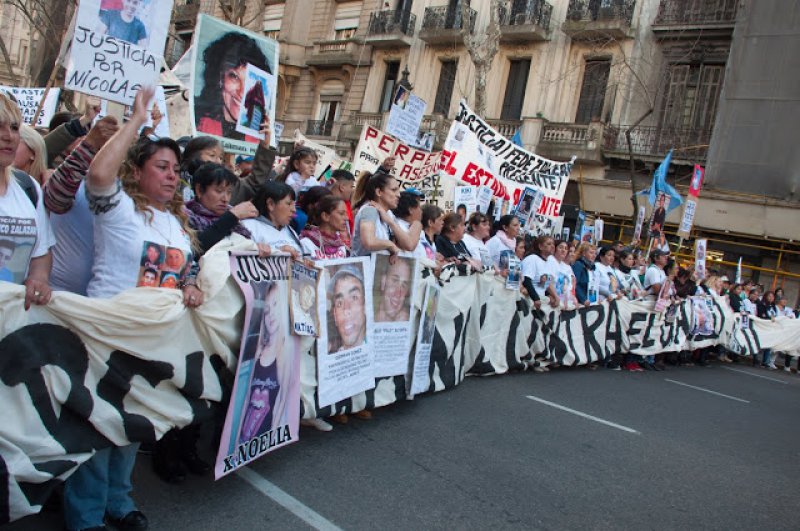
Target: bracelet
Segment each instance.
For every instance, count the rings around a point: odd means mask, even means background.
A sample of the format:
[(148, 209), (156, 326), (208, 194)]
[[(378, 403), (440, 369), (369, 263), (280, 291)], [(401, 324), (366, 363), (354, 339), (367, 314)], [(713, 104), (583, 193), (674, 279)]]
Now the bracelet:
[(187, 277), (179, 283), (179, 288), (184, 289), (190, 286), (197, 287), (197, 282), (196, 277)]

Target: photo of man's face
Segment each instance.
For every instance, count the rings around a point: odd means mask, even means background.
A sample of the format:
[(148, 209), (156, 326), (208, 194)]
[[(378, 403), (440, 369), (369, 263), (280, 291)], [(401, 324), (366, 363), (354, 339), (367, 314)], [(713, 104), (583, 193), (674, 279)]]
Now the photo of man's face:
[(353, 275), (343, 275), (335, 281), (332, 301), (334, 322), (342, 342), (340, 350), (350, 349), (364, 343), (366, 332), (365, 296), (363, 282)]
[(166, 253), (165, 268), (171, 271), (177, 272), (181, 271), (185, 263), (185, 257), (183, 251), (179, 249), (175, 248), (168, 248)]
[(0, 269), (6, 268), (14, 254), (14, 250), (10, 246), (0, 245)]
[(158, 287), (157, 275), (156, 271), (150, 269), (146, 269), (143, 273), (139, 283), (139, 287)]
[(393, 264), (390, 262), (380, 284), (381, 294), (379, 298), (380, 302), (375, 318), (376, 322), (384, 322), (407, 321), (409, 317), (409, 312), (406, 300), (410, 291), (412, 271), (409, 262), (398, 258)]

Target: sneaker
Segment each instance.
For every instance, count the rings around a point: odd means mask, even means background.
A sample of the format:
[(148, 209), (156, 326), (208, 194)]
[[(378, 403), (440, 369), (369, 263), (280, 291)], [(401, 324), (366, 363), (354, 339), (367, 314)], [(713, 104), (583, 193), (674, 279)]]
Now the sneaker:
[(776, 365), (772, 362), (768, 364), (767, 367), (770, 370), (776, 370), (778, 369)]
[(609, 370), (616, 371), (620, 371), (621, 367), (615, 362), (608, 362), (610, 363), (606, 364), (606, 368)]
[(535, 366), (532, 370), (536, 373), (542, 373), (549, 372), (543, 367), (539, 366)]
[(792, 372), (792, 371), (789, 367), (785, 367), (782, 369), (786, 372)]
[(354, 413), (352, 415), (357, 418), (364, 420), (369, 420), (373, 418), (373, 417), (372, 413), (368, 410), (362, 410)]
[(311, 427), (323, 432), (329, 432), (333, 430), (333, 426), (322, 419), (316, 418), (314, 419), (304, 419), (300, 421), (300, 424), (304, 426)]
[(631, 361), (633, 362), (629, 362), (625, 365), (625, 369), (631, 372), (644, 372), (644, 369), (636, 362)]

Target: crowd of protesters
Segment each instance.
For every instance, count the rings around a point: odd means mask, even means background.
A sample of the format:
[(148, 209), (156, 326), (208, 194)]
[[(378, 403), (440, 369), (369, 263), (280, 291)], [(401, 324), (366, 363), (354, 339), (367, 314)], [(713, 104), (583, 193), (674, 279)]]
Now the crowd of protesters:
[[(402, 190), (391, 174), (395, 160), (390, 157), (372, 174), (362, 175), (357, 182), (347, 170), (337, 170), (325, 179), (315, 176), (317, 154), (298, 144), (282, 169), (275, 166), (276, 151), (270, 148), (270, 123), (261, 124), (264, 138), (253, 157), (238, 157), (233, 165), (226, 165), (222, 148), (214, 138), (202, 136), (178, 141), (151, 136), (152, 128), (143, 130), (153, 90), (145, 88), (137, 94), (129, 119), (122, 125), (112, 116), (94, 120), (99, 109), (89, 104), (82, 116), (58, 114), (47, 131), (38, 132), (24, 125), (16, 102), (0, 93), (0, 217), (25, 221), (34, 240), (21, 259), (16, 242), (0, 240), (0, 281), (17, 281), (25, 286), (25, 306), (48, 303), (53, 289), (106, 299), (133, 287), (181, 289), (186, 308), (201, 306), (205, 297), (197, 283), (198, 259), (213, 246), (235, 234), (253, 241), (263, 256), (282, 251), (301, 261), (368, 255), (377, 251), (429, 260), (437, 274), (448, 263), (479, 271), (495, 269), (500, 276), (509, 274), (500, 264), (511, 253), (521, 261), (522, 291), (537, 309), (544, 304), (568, 310), (614, 298), (640, 299), (659, 295), (668, 279), (673, 300), (711, 292), (727, 300), (733, 310), (766, 319), (794, 315), (780, 290), (771, 292), (751, 283), (731, 285), (726, 277), (713, 274), (699, 281), (689, 269), (678, 267), (667, 251), (655, 250), (647, 257), (636, 246), (626, 247), (620, 242), (598, 248), (590, 243), (558, 240), (548, 236), (524, 237), (520, 220), (514, 215), (493, 216), (491, 204), (487, 213), (447, 212), (425, 201), (423, 193), (412, 188)], [(65, 482), (63, 506), (67, 530), (102, 529), (107, 521), (121, 529), (147, 529), (147, 520), (130, 498), (131, 480), (138, 444), (100, 450)], [(160, 478), (175, 483), (210, 470), (196, 450), (199, 426), (170, 431), (154, 448), (153, 465)], [(707, 365), (711, 355), (730, 363), (729, 353), (717, 348), (643, 358), (630, 355), (619, 361), (613, 355), (602, 364), (610, 370), (663, 370), (666, 364)], [(8, 267), (12, 259), (24, 261), (23, 275), (16, 279)], [(759, 362), (774, 370), (776, 353), (764, 350)], [(305, 421), (323, 432), (332, 428), (324, 419)], [(556, 367), (542, 362), (535, 369), (543, 373)], [(369, 410), (356, 414), (369, 419)], [(333, 420), (347, 422), (345, 415)]]

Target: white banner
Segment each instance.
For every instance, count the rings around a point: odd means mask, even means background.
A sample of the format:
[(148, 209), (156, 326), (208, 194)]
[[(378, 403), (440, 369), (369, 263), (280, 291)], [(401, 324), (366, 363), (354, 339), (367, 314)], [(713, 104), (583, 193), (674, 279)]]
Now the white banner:
[(25, 88), (5, 86), (0, 86), (0, 91), (13, 95), (22, 113), (23, 119), (28, 125), (32, 125), (36, 127), (47, 127), (51, 119), (57, 108), (60, 92), (60, 88), (52, 88), (48, 91), (40, 114), (36, 124), (32, 124), (35, 116), (38, 106), (44, 96), (45, 88)]
[(426, 108), (426, 102), (402, 86), (398, 86), (391, 108), (387, 124), (387, 133), (394, 136), (403, 142), (409, 145), (414, 145), (419, 143), (419, 130)]

